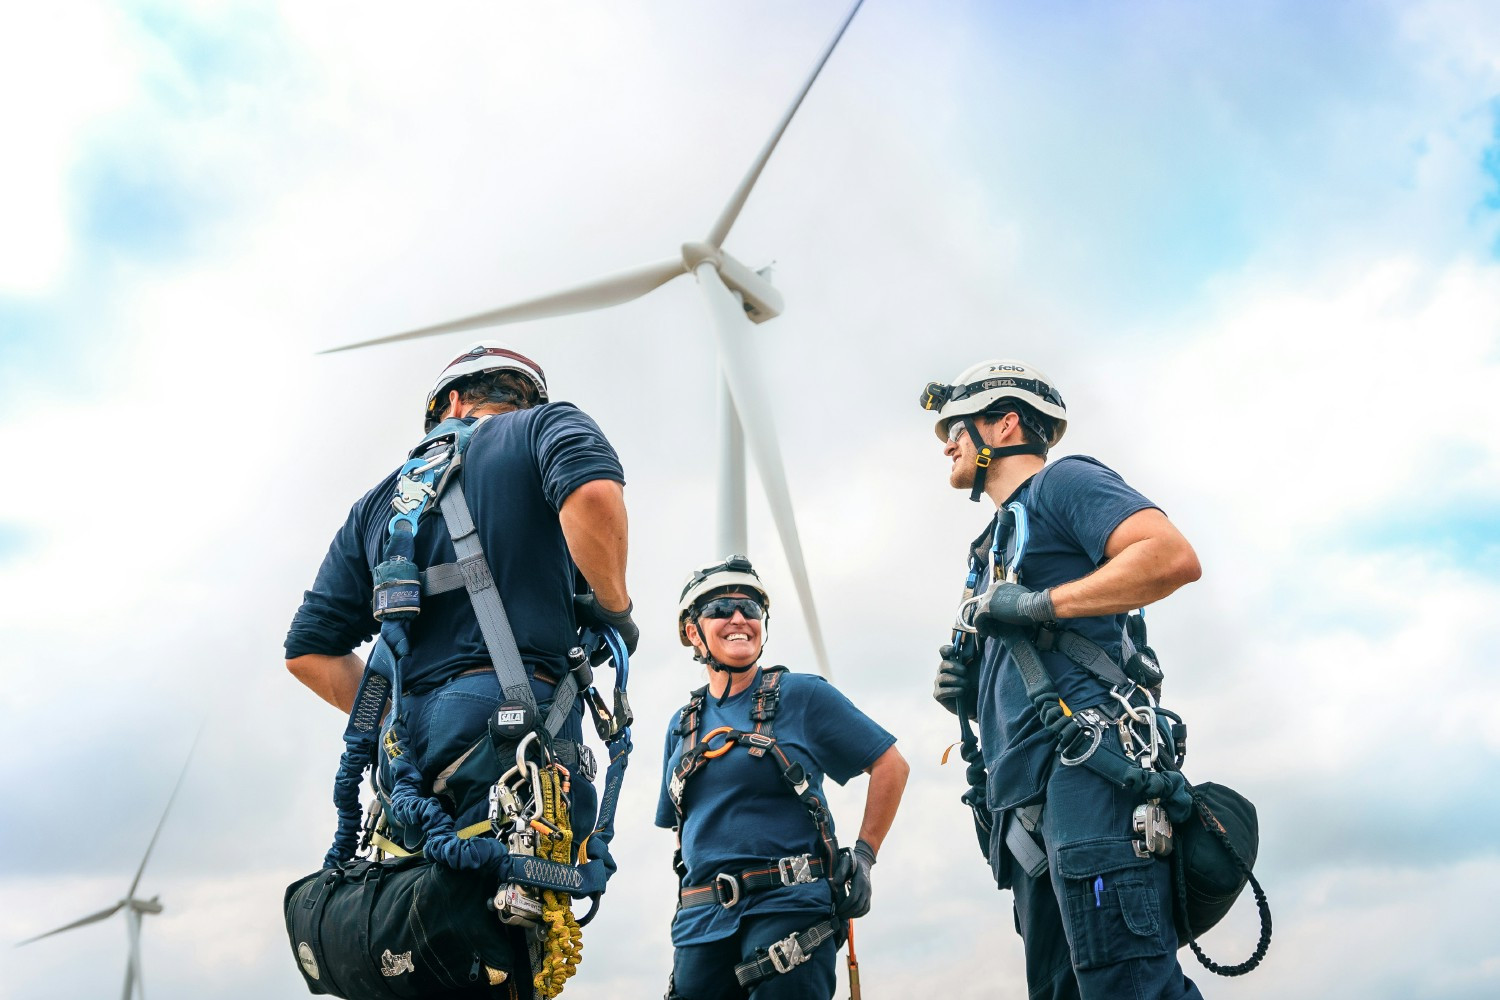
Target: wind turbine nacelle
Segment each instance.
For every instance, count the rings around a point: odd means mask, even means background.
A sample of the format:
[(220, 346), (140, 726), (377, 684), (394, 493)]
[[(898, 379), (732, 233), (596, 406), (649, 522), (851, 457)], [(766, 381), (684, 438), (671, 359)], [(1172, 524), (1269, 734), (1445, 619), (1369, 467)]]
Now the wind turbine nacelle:
[(721, 249), (702, 242), (691, 242), (682, 245), (683, 258), (688, 270), (694, 270), (704, 262), (712, 263), (726, 285), (740, 296), (746, 316), (753, 322), (759, 324), (780, 315), (784, 308), (784, 298), (765, 276), (740, 262)]

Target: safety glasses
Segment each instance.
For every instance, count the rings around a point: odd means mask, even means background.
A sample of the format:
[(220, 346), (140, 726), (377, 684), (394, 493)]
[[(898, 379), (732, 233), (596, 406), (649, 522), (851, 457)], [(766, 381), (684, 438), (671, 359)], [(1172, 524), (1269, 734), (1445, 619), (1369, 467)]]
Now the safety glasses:
[(713, 619), (729, 619), (738, 611), (747, 620), (761, 620), (764, 614), (761, 604), (750, 598), (740, 597), (721, 597), (705, 603), (699, 610), (699, 617)]
[(947, 430), (947, 439), (949, 443), (956, 443), (958, 439), (959, 434), (965, 432), (966, 426), (964, 420), (954, 419), (949, 424)]

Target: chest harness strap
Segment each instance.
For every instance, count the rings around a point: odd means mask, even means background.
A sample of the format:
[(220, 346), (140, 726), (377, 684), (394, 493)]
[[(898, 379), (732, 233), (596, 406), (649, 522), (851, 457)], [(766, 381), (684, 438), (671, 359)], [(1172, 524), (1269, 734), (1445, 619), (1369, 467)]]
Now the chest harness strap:
[[(730, 909), (749, 893), (813, 882), (833, 877), (839, 868), (840, 853), (831, 814), (822, 800), (813, 790), (806, 766), (790, 758), (774, 735), (774, 724), (781, 696), (780, 682), (787, 668), (775, 666), (762, 669), (749, 716), (755, 725), (751, 731), (739, 731), (725, 725), (699, 737), (707, 690), (706, 686), (693, 691), (676, 732), (682, 739), (683, 752), (668, 782), (668, 795), (676, 811), (679, 845), (673, 864), (680, 880), (679, 909), (715, 903)], [(684, 799), (687, 783), (713, 760), (738, 747), (743, 746), (752, 757), (767, 757), (776, 764), (786, 785), (805, 807), (817, 833), (822, 858), (806, 854), (776, 859), (740, 873), (718, 873), (713, 882), (691, 887), (680, 884), (686, 878), (686, 866), (681, 856), (680, 839), (685, 817)], [(806, 961), (814, 948), (837, 935), (840, 922), (830, 917), (801, 933), (790, 935), (757, 952), (756, 958), (736, 966), (735, 975), (745, 989), (769, 976), (787, 972)]]

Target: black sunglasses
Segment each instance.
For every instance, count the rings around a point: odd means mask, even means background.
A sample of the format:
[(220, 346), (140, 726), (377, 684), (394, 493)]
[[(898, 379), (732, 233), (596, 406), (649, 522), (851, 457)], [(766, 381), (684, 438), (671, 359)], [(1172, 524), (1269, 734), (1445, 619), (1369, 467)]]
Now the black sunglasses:
[(748, 620), (761, 620), (764, 614), (761, 604), (750, 598), (742, 597), (721, 597), (705, 603), (698, 611), (699, 617), (713, 619), (729, 619), (738, 611)]

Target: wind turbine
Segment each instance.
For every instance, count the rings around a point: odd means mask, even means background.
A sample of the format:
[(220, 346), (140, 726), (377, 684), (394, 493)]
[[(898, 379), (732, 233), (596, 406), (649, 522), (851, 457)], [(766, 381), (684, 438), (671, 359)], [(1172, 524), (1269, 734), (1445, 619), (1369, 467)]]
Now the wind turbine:
[(747, 442), (756, 463), (805, 618), (820, 673), (832, 676), (811, 590), (780, 451), (766, 379), (748, 338), (746, 322), (760, 324), (781, 314), (784, 300), (769, 280), (769, 267), (756, 272), (727, 253), (722, 246), (780, 139), (862, 3), (856, 0), (806, 81), (704, 239), (683, 243), (677, 256), (629, 269), (574, 287), (463, 318), (331, 349), (325, 353), (600, 309), (634, 300), (684, 274), (694, 274), (704, 294), (719, 350), (720, 388), (719, 394), (718, 555), (747, 552), (745, 454)]
[(131, 1000), (133, 992), (143, 1000), (145, 996), (141, 972), (140, 941), (142, 916), (146, 914), (158, 914), (164, 911), (158, 895), (148, 899), (139, 899), (135, 894), (148, 860), (185, 776), (192, 757), (192, 747), (189, 753), (125, 897), (112, 906), (63, 926), (18, 943), (17, 947), (109, 918), (120, 910), (125, 909), (129, 938), (129, 948), (122, 1000)]

